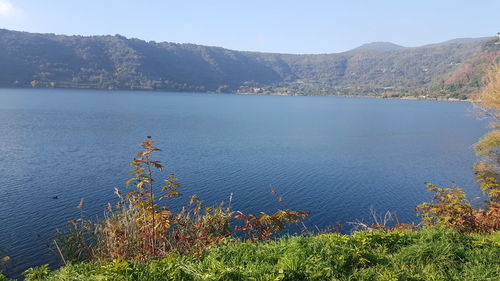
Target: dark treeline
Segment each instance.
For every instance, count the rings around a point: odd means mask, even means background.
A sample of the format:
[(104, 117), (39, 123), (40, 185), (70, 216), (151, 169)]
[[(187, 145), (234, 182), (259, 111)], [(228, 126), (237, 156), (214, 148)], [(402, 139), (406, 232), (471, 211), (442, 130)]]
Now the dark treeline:
[(215, 92), (232, 92), (266, 94), (315, 95), (367, 95), (391, 97), (414, 96), (453, 98), (465, 98), (481, 85), (482, 65), (499, 58), (500, 44), (495, 44), (498, 39), (483, 38), (473, 39), (458, 39), (436, 44), (413, 48), (407, 48), (389, 43), (380, 42), (367, 44), (347, 52), (333, 54), (299, 55), (235, 51), (222, 48), (187, 44), (147, 42), (139, 39), (128, 39), (122, 36), (70, 36), (19, 32), (0, 29), (0, 87), (75, 88)]

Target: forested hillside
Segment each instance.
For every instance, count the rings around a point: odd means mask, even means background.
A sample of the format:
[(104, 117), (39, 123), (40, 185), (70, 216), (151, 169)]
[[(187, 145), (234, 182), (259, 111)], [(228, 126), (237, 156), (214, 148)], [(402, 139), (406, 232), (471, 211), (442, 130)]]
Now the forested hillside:
[(393, 97), (414, 96), (464, 98), (481, 85), (482, 66), (500, 58), (500, 46), (495, 38), (460, 39), (414, 48), (408, 48), (385, 42), (369, 43), (347, 52), (332, 54), (296, 55), (235, 51), (222, 48), (187, 44), (147, 42), (139, 39), (129, 39), (119, 35), (111, 36), (69, 36), (20, 32), (0, 29), (0, 87), (75, 88), (183, 91), (213, 92), (268, 93), (298, 95), (367, 95)]

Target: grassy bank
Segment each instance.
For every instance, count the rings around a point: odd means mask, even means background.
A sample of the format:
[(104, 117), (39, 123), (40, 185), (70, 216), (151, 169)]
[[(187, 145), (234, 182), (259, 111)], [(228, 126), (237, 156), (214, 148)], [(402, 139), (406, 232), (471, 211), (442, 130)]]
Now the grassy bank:
[(309, 236), (292, 236), (266, 242), (250, 243), (229, 238), (212, 247), (201, 257), (193, 258), (182, 256), (174, 256), (158, 261), (150, 261), (145, 263), (118, 260), (106, 261), (99, 261), (68, 265), (52, 272), (36, 269), (32, 270), (28, 280), (111, 280), (484, 280), (498, 280), (500, 273), (500, 232), (488, 235), (472, 234), (462, 234), (451, 230), (439, 229), (425, 229), (427, 230), (402, 232), (364, 231), (356, 232), (352, 235), (324, 234)]

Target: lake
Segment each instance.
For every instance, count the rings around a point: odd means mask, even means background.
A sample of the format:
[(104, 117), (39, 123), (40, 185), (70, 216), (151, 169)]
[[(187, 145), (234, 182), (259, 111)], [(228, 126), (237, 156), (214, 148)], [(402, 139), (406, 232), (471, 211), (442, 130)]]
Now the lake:
[(312, 212), (305, 223), (311, 230), (359, 220), (370, 222), (370, 207), (380, 212), (393, 211), (404, 222), (418, 221), (413, 209), (419, 203), (430, 200), (432, 194), (426, 191), (425, 182), (443, 185), (457, 184), (465, 188), (469, 198), (481, 195), (473, 176), (472, 168), (475, 158), (472, 146), (487, 129), (487, 121), (476, 118), (470, 104), (463, 102), (394, 100), (364, 98), (265, 96), (218, 94), (70, 90), (41, 90), (1, 89), (0, 98), (0, 251), (12, 258), (6, 269), (8, 274), (15, 275), (27, 267), (47, 263), (57, 266), (58, 260), (48, 249), (56, 229), (69, 220), (80, 217), (80, 210), (76, 208), (81, 198), (85, 200), (84, 214), (88, 219), (102, 215), (108, 202), (116, 202), (114, 187), (125, 189), (124, 183), (128, 178), (129, 162), (139, 149), (138, 143), (150, 134), (162, 150), (157, 156), (166, 166), (167, 173), (176, 173), (185, 195), (196, 194), (208, 205), (225, 200), (233, 193), (233, 206), (244, 211), (272, 211), (279, 206), (269, 193), (271, 185), (283, 195), (287, 206)]

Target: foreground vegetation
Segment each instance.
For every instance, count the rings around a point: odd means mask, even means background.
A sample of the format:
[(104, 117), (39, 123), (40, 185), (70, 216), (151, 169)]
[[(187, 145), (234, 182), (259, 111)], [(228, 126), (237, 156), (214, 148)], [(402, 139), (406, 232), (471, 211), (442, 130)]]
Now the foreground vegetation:
[(213, 246), (199, 259), (186, 256), (173, 256), (161, 260), (147, 262), (119, 260), (95, 261), (87, 263), (71, 264), (53, 272), (41, 268), (33, 269), (27, 272), (28, 280), (168, 280), (388, 280), (497, 280), (500, 275), (500, 232), (492, 235), (462, 234), (449, 229), (436, 228), (420, 231), (397, 231), (385, 232), (380, 230), (356, 232), (349, 236), (333, 233), (305, 236), (286, 237), (270, 242), (253, 243), (229, 238)]

